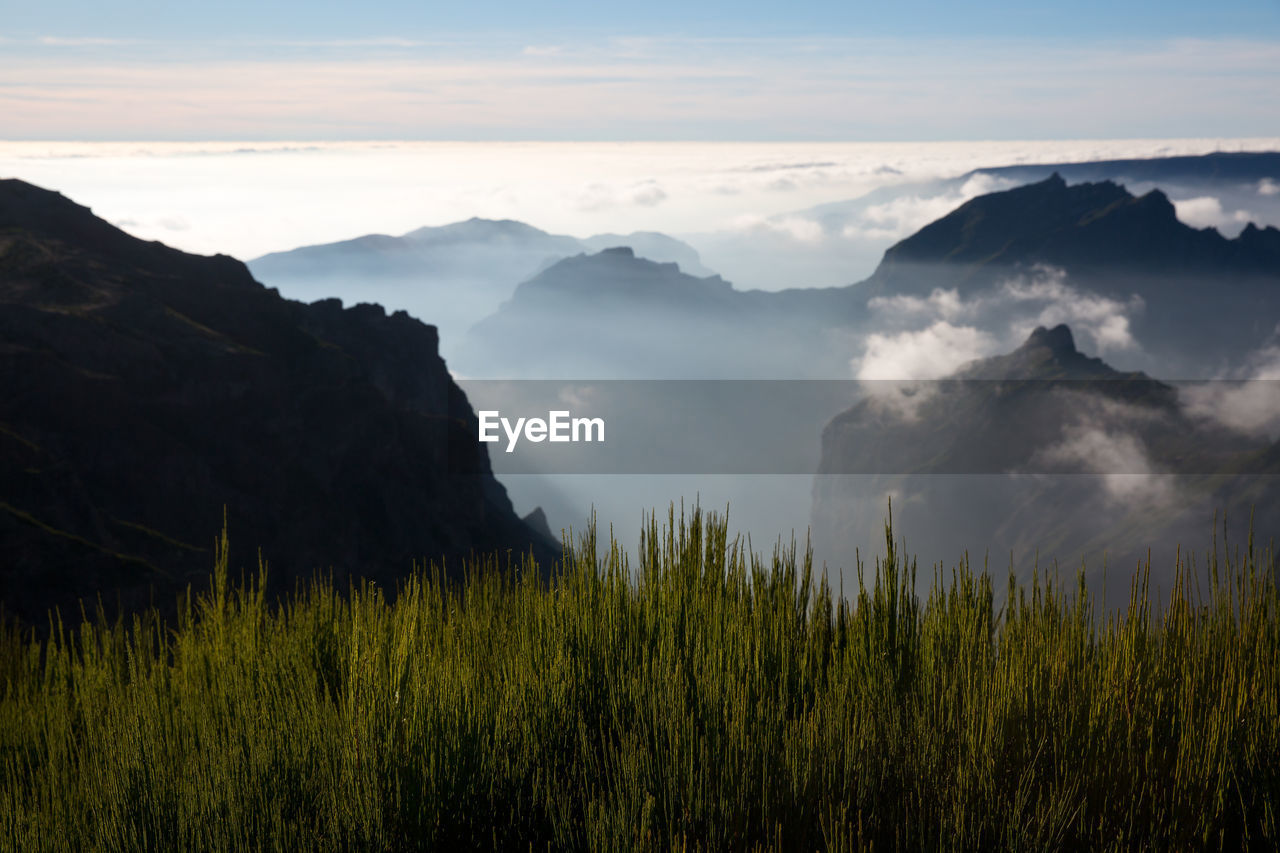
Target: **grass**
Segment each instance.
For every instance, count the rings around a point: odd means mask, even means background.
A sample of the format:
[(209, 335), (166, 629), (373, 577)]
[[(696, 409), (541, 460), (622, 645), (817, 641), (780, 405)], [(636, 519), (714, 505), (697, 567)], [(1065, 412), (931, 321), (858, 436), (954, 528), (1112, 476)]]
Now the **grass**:
[(112, 625), (92, 620), (73, 632), (56, 623), (44, 643), (9, 626), (0, 643), (0, 846), (15, 850), (404, 849), (1174, 849), (1276, 847), (1280, 842), (1280, 596), (1254, 547), (1210, 558), (1203, 590), (1184, 564), (1170, 596), (1157, 607), (1145, 573), (1135, 578), (1127, 612), (1099, 613), (1083, 583), (1069, 593), (1043, 579), (996, 594), (990, 577), (963, 564), (923, 594), (890, 529), (864, 584), (846, 600), (829, 588), (794, 545), (765, 558), (745, 553), (722, 519), (696, 511), (647, 526), (634, 565), (615, 544), (599, 558), (593, 529), (572, 545), (555, 580), (480, 564), (459, 584), (430, 569), (408, 578), (393, 600), (371, 584), (341, 592), (319, 579), (276, 608), (263, 598), (261, 576), (230, 584), (224, 538), (208, 594), (186, 597), (175, 625), (148, 614)]

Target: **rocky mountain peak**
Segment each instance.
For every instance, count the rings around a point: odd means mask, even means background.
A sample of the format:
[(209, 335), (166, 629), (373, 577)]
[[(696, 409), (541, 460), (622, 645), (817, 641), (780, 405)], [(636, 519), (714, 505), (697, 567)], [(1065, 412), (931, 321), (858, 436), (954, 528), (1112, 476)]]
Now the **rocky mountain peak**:
[(1020, 349), (1046, 348), (1055, 356), (1064, 356), (1078, 354), (1071, 330), (1066, 324), (1060, 324), (1051, 329), (1046, 329), (1043, 325), (1035, 328)]

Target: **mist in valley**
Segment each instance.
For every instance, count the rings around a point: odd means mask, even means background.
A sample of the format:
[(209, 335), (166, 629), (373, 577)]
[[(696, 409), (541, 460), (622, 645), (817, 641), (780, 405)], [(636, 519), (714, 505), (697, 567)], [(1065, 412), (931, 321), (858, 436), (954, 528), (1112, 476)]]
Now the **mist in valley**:
[[(646, 511), (664, 515), (671, 500), (729, 510), (731, 525), (763, 551), (794, 536), (836, 580), (852, 586), (857, 555), (875, 552), (892, 499), (895, 526), (926, 568), (967, 558), (1024, 575), (1055, 564), (1070, 576), (1084, 563), (1092, 583), (1117, 566), (1123, 576), (1152, 547), (1153, 570), (1171, 572), (1176, 545), (1202, 551), (1225, 511), (1232, 537), (1246, 537), (1250, 510), (1271, 505), (1275, 401), (1269, 390), (1279, 344), (1271, 222), (1280, 221), (1280, 198), (1269, 175), (1278, 159), (1259, 155), (1248, 163), (1196, 159), (990, 168), (945, 179), (894, 183), (857, 198), (676, 239), (653, 233), (577, 238), (551, 235), (520, 223), (477, 221), (263, 256), (250, 265), (259, 278), (295, 298), (324, 295), (382, 303), (438, 323), (443, 353), (474, 407), (544, 415), (561, 396), (607, 415), (616, 442), (601, 456), (576, 446), (511, 457), (491, 444), (489, 457), (520, 514), (542, 508), (553, 535), (582, 530), (588, 519), (633, 541)], [(830, 423), (843, 412), (875, 408), (874, 440), (913, 449), (909, 424), (927, 410), (954, 455), (974, 454), (986, 412), (970, 413), (969, 433), (952, 424), (956, 411), (925, 405), (930, 392), (885, 394), (893, 382), (933, 382), (963, 371), (994, 380), (1036, 332), (1063, 326), (1073, 335), (1069, 355), (1123, 374), (1194, 382), (1175, 389), (1166, 418), (1191, 418), (1199, 432), (1181, 446), (1154, 449), (1129, 415), (1114, 409), (1063, 419), (1062, 429), (1038, 427), (1036, 453), (977, 470), (946, 471), (932, 457), (907, 454), (900, 465), (831, 471)], [(994, 257), (981, 240), (1006, 240), (1006, 208), (1018, 222), (1018, 187), (1064, 205), (1061, 223), (1026, 224), (1023, 242)], [(1236, 449), (1198, 471), (1178, 471), (1195, 440), (1220, 442), (1229, 429)], [(1085, 378), (1074, 361), (1023, 380)], [(970, 217), (964, 232), (946, 225), (955, 214)], [(1157, 237), (1134, 243), (1134, 228)]]

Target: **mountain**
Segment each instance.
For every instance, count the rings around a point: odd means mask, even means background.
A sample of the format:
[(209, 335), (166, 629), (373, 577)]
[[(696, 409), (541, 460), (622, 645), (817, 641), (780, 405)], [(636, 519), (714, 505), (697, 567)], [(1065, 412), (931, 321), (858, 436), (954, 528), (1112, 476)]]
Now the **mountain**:
[[(471, 329), (454, 359), (466, 375), (499, 377), (780, 378), (847, 378), (869, 335), (917, 331), (935, 320), (964, 323), (1002, 340), (1055, 317), (1075, 323), (1088, 337), (1117, 345), (1131, 365), (1169, 370), (1184, 377), (1216, 375), (1268, 342), (1280, 323), (1280, 230), (1250, 226), (1234, 239), (1180, 222), (1170, 201), (1158, 190), (1136, 197), (1112, 182), (1069, 185), (1058, 175), (1041, 182), (975, 198), (888, 249), (875, 273), (864, 282), (844, 287), (741, 292), (719, 277), (699, 278), (624, 251), (574, 257), (554, 264), (518, 286), (511, 299)], [(938, 290), (948, 295), (949, 314), (927, 303)]]
[(1106, 323), (1122, 330), (1123, 358), (1172, 378), (1220, 376), (1273, 338), (1280, 326), (1280, 229), (1250, 225), (1230, 240), (1213, 228), (1196, 229), (1180, 221), (1170, 200), (1158, 189), (1137, 197), (1112, 182), (1069, 185), (1057, 174), (1041, 182), (978, 197), (889, 248), (876, 272), (859, 287), (871, 298), (927, 297), (949, 291), (957, 302), (982, 307), (979, 323), (989, 330), (1015, 325), (1039, 297), (1047, 312), (1084, 325), (1095, 341), (1103, 341)]
[(286, 590), (315, 570), (331, 570), (341, 584), (358, 573), (390, 587), (417, 562), (445, 558), (453, 570), (469, 552), (535, 552), (553, 557), (553, 546), (517, 518), (476, 437), (476, 417), (439, 356), (436, 328), (370, 304), (344, 309), (337, 299), (304, 306), (258, 284), (243, 264), (226, 256), (200, 257), (132, 238), (60, 195), (16, 180), (0, 181), (0, 533), (0, 583), (5, 611), (40, 624), (51, 605), (74, 618), (80, 600), (100, 595), (109, 607), (172, 602), (177, 591), (209, 574), (214, 542), (225, 521), (233, 545), (232, 566), (253, 569), (260, 555), (269, 565), (272, 590)]
[(551, 234), (517, 221), (474, 219), (443, 226), (421, 228), (401, 236), (373, 235), (266, 255), (248, 262), (254, 276), (292, 297), (308, 300), (338, 296), (348, 301), (373, 302), (433, 319), (442, 331), (446, 354), (474, 322), (489, 314), (511, 295), (516, 285), (565, 257), (626, 245), (648, 258), (677, 264), (694, 274), (709, 275), (691, 246), (653, 231), (625, 235), (599, 235), (585, 239)]
[(658, 232), (641, 231), (627, 234), (608, 233), (596, 235), (580, 240), (583, 245), (582, 253), (589, 254), (611, 248), (626, 247), (632, 249), (637, 256), (657, 262), (677, 264), (682, 271), (696, 277), (712, 277), (717, 274), (704, 265), (696, 249), (685, 242)]
[(814, 538), (825, 553), (851, 556), (855, 547), (870, 540), (887, 499), (893, 499), (895, 521), (917, 538), (907, 544), (926, 561), (953, 564), (967, 549), (975, 560), (989, 553), (999, 566), (1008, 557), (1019, 572), (1057, 560), (1070, 573), (1083, 559), (1097, 580), (1105, 562), (1125, 574), (1154, 546), (1158, 573), (1171, 568), (1175, 545), (1198, 545), (1208, 533), (1215, 512), (1227, 512), (1236, 541), (1244, 541), (1251, 509), (1257, 509), (1263, 538), (1280, 507), (1276, 446), (1264, 437), (1243, 433), (1190, 412), (1183, 397), (1195, 388), (1164, 383), (1137, 372), (1121, 372), (1078, 351), (1069, 327), (1037, 328), (1019, 348), (1007, 354), (970, 363), (943, 380), (878, 388), (829, 422), (822, 434), (822, 459), (814, 489)]
[(616, 247), (594, 254), (566, 258), (519, 285), (510, 299), (469, 331), (454, 362), (466, 376), (500, 378), (781, 378), (845, 374), (848, 365), (837, 342), (824, 342), (824, 334), (857, 309), (857, 297), (848, 289), (821, 289), (778, 292), (741, 292), (718, 276), (698, 278), (682, 271), (676, 263), (658, 263), (637, 256), (630, 247)]
[(1250, 222), (1280, 226), (1280, 152), (1217, 152), (1202, 155), (1022, 164), (978, 168), (955, 177), (890, 183), (858, 197), (781, 213), (753, 228), (720, 230), (684, 236), (698, 248), (707, 263), (742, 288), (778, 289), (784, 286), (840, 286), (870, 276), (888, 247), (975, 196), (1046, 180), (1056, 172), (1070, 184), (1108, 181), (1124, 186), (1137, 197), (1158, 188), (1173, 201), (1184, 221), (1196, 227), (1216, 227), (1226, 236), (1235, 236)]
[(1070, 186), (1056, 173), (1044, 181), (975, 198), (888, 249), (869, 283), (880, 291), (927, 293), (934, 287), (960, 286), (961, 292), (1018, 269), (1044, 263), (1060, 267), (1075, 275), (1116, 284), (1154, 276), (1222, 275), (1275, 278), (1280, 274), (1280, 230), (1253, 226), (1234, 239), (1226, 239), (1215, 228), (1195, 229), (1178, 220), (1174, 206), (1163, 192), (1155, 189), (1137, 198), (1111, 181)]

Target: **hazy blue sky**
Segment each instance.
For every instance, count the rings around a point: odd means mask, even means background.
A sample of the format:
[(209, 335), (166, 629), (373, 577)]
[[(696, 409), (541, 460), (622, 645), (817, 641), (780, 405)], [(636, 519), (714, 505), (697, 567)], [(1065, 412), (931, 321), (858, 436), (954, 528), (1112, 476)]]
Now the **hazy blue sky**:
[(650, 0), (620, 4), (589, 2), (506, 2), (499, 0), (441, 3), (416, 0), (376, 0), (362, 3), (325, 0), (224, 0), (216, 3), (181, 0), (46, 0), (31, 2), (5, 1), (2, 27), (12, 35), (180, 39), (244, 37), (317, 38), (398, 37), (428, 39), (443, 35), (506, 33), (601, 33), (613, 35), (749, 35), (908, 36), (1155, 37), (1256, 36), (1280, 33), (1280, 5), (1275, 0), (1211, 3), (1182, 0), (1079, 0), (1073, 3), (1031, 4), (1006, 0), (956, 3), (951, 0), (898, 0), (892, 3), (833, 0), (782, 3), (741, 0)]
[(0, 138), (83, 140), (311, 139), (574, 140), (902, 140), (1272, 136), (1280, 130), (1280, 0), (1226, 3), (1085, 1), (1044, 8), (1009, 2), (785, 3), (725, 2), (553, 3), (289, 2), (151, 0), (103, 3), (86, 0), (0, 1)]

